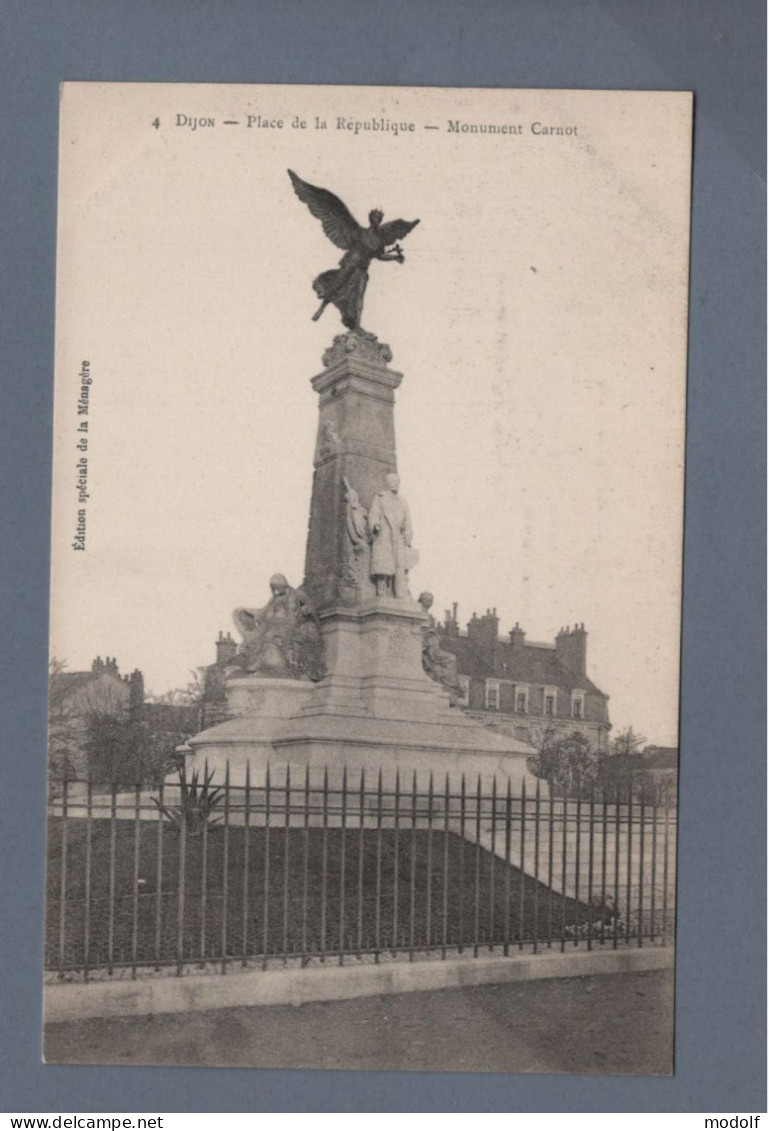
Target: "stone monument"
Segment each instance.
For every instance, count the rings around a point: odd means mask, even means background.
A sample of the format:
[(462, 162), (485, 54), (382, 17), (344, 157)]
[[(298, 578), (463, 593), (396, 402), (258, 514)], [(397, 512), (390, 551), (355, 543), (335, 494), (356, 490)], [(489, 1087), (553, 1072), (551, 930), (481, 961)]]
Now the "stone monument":
[[(409, 572), (417, 565), (410, 514), (397, 471), (393, 398), (403, 375), (390, 368), (391, 350), (359, 325), (367, 264), (355, 263), (356, 326), (335, 338), (323, 357), (323, 370), (310, 381), (320, 401), (304, 582), (295, 590), (281, 574), (271, 578), (272, 599), (262, 609), (236, 609), (234, 617), (243, 639), (225, 680), (228, 719), (188, 740), (192, 764), (222, 771), (229, 762), (231, 781), (243, 780), (247, 761), (256, 774), (265, 764), (370, 770), (391, 779), (396, 772), (443, 775), (502, 774), (521, 784), (532, 749), (528, 744), (493, 732), (458, 708), (456, 672), (431, 635), (429, 604), (415, 602), (409, 591)], [(350, 244), (352, 216), (334, 195), (301, 182), (300, 198), (334, 231), (334, 210), (344, 209), (345, 238)], [(327, 279), (325, 295), (344, 312), (347, 308)], [(368, 258), (398, 258), (384, 251)], [(354, 239), (363, 240), (367, 233), (360, 228)]]

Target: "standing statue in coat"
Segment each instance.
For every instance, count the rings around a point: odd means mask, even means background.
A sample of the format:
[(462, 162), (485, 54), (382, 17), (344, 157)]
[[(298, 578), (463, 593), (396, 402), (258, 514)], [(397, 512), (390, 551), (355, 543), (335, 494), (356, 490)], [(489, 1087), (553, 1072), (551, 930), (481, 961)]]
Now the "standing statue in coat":
[(408, 570), (416, 564), (419, 555), (412, 547), (413, 532), (408, 504), (399, 493), (400, 481), (398, 476), (393, 473), (386, 476), (386, 488), (375, 495), (368, 518), (372, 541), (371, 552), (370, 573), (375, 582), (377, 595), (404, 598), (410, 597), (408, 586)]

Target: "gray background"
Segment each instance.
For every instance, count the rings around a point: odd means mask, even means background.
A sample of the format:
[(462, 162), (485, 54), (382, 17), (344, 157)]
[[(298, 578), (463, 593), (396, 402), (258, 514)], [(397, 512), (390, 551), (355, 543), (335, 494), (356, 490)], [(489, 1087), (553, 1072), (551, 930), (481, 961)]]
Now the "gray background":
[[(0, 1016), (0, 1107), (5, 1111), (475, 1111), (765, 1111), (765, 761), (764, 382), (765, 240), (764, 7), (759, 0), (393, 0), (374, 4), (351, 0), (4, 0), (0, 78), (0, 168), (3, 180), (1, 289), (3, 552), (0, 694), (4, 761), (0, 854), (0, 941), (3, 983)], [(676, 1074), (672, 1079), (53, 1067), (40, 1065), (46, 660), (58, 89), (62, 80), (351, 83), (589, 88), (694, 89), (696, 102), (685, 549)]]

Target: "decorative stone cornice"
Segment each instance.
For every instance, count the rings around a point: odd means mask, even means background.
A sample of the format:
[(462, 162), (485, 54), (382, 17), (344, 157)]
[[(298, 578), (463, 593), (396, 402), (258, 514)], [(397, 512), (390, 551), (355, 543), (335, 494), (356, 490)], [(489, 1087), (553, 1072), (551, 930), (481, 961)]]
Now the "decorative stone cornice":
[(383, 367), (392, 362), (392, 352), (388, 344), (380, 343), (375, 334), (359, 329), (335, 336), (332, 344), (323, 354), (323, 365), (328, 368), (343, 361), (351, 354), (355, 354), (358, 358)]

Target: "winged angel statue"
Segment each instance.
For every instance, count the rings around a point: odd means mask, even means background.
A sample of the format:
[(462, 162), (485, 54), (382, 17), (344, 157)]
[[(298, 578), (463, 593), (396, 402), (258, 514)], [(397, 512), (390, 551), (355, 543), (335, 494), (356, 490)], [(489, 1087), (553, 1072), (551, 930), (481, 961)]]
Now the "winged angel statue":
[(407, 222), (401, 219), (382, 224), (383, 214), (378, 208), (369, 212), (369, 228), (361, 228), (343, 202), (328, 190), (310, 185), (291, 170), (287, 170), (296, 194), (308, 207), (313, 216), (320, 220), (326, 236), (338, 247), (345, 251), (338, 268), (323, 272), (313, 281), (313, 286), (322, 304), (312, 318), (317, 321), (328, 304), (334, 304), (340, 312), (343, 324), (351, 330), (359, 330), (364, 295), (368, 279), (368, 266), (373, 259), (403, 263), (405, 258), (398, 241), (403, 239), (420, 221)]

